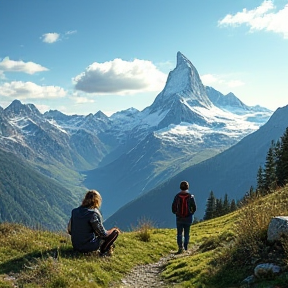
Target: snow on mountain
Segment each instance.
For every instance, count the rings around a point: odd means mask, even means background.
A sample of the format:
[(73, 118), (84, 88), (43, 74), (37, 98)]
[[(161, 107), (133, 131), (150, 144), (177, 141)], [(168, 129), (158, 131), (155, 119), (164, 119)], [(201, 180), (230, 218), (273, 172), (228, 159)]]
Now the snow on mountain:
[(246, 192), (250, 190), (251, 184), (255, 189), (258, 168), (265, 164), (265, 159), (272, 140), (277, 141), (284, 133), (288, 125), (288, 105), (276, 110), (267, 122), (256, 131), (250, 134), (228, 149), (205, 161), (191, 166), (177, 174), (148, 192), (141, 195), (137, 198), (121, 208), (104, 222), (107, 226), (116, 225), (121, 229), (125, 230), (136, 225), (139, 219), (148, 219), (154, 223), (157, 227), (168, 228), (175, 227), (175, 218), (170, 209), (173, 198), (178, 191), (180, 181), (187, 180), (190, 184), (190, 192), (194, 194), (197, 204), (197, 210), (195, 216), (199, 219), (203, 218), (209, 193), (213, 190), (215, 197), (223, 199), (226, 192), (230, 200), (238, 200), (242, 199)]
[(245, 104), (240, 100), (231, 92), (226, 95), (224, 95), (220, 92), (211, 87), (206, 86), (206, 92), (209, 98), (215, 106), (221, 109), (221, 110), (228, 111), (234, 114), (239, 115), (245, 115), (247, 121), (254, 122), (258, 123), (259, 126), (267, 122), (272, 113), (272, 111), (264, 107), (258, 106), (260, 105), (254, 106), (249, 106)]
[(23, 105), (20, 101), (16, 100), (0, 113), (0, 147), (32, 161), (39, 165), (54, 164), (53, 170), (45, 166), (45, 173), (53, 173), (58, 178), (57, 171), (54, 167), (67, 167), (76, 171), (92, 169), (87, 174), (84, 185), (90, 189), (98, 189), (106, 200), (103, 206), (106, 216), (113, 213), (124, 204), (144, 193), (188, 167), (210, 158), (234, 145), (244, 137), (256, 130), (268, 120), (272, 112), (260, 107), (248, 107), (231, 93), (225, 96), (212, 88), (205, 88), (196, 69), (192, 64), (182, 53), (177, 52), (177, 65), (169, 74), (163, 91), (158, 94), (153, 103), (142, 111), (132, 108), (115, 113), (109, 117), (100, 111), (94, 114), (84, 115), (67, 115), (55, 110), (51, 110), (42, 115), (33, 104)]
[[(108, 199), (102, 208), (106, 216), (122, 206), (125, 202), (130, 201), (169, 178), (190, 166), (205, 160), (225, 150), (235, 144), (247, 135), (257, 130), (262, 123), (252, 118), (258, 115), (248, 109), (246, 113), (236, 114), (218, 107), (210, 101), (196, 69), (184, 55), (177, 52), (177, 68), (170, 72), (164, 89), (157, 96), (152, 105), (140, 112), (134, 108), (115, 113), (109, 118), (112, 124), (109, 130), (105, 132), (105, 137), (113, 135), (118, 139), (119, 146), (103, 160), (102, 166), (88, 172), (85, 183), (89, 188), (97, 187), (105, 198)], [(115, 187), (117, 187), (117, 194), (113, 193)], [(232, 96), (233, 100), (237, 103), (237, 98)]]
[(169, 73), (167, 81), (165, 86), (163, 90), (156, 98), (153, 104), (149, 108), (151, 113), (152, 113), (160, 109), (164, 111), (170, 110), (174, 102), (178, 100), (187, 102), (191, 106), (196, 106), (209, 108), (213, 105), (206, 94), (205, 89), (201, 81), (198, 73), (196, 69), (188, 59), (179, 51), (177, 54), (177, 64), (175, 69)]
[[(0, 147), (7, 151), (17, 154), (17, 156), (30, 161), (37, 167), (41, 166), (45, 163), (46, 168), (41, 168), (45, 175), (54, 169), (49, 168), (49, 165), (60, 167), (62, 165), (68, 169), (82, 170), (95, 167), (108, 152), (106, 147), (98, 138), (95, 130), (98, 132), (104, 130), (105, 123), (101, 120), (98, 122), (91, 115), (85, 116), (68, 116), (58, 111), (49, 111), (43, 116), (33, 104), (22, 104), (19, 100), (15, 100), (1, 113), (0, 120), (1, 124), (0, 143)], [(85, 125), (85, 128), (81, 128), (81, 125)], [(93, 119), (98, 123), (93, 123)]]

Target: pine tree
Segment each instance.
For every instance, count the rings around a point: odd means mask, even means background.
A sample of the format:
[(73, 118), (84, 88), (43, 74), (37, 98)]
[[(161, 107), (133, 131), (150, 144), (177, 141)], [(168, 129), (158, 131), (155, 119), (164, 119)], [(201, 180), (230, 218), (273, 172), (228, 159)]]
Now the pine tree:
[(237, 206), (235, 200), (233, 199), (231, 200), (230, 211), (232, 212), (236, 210), (237, 210)]
[(213, 218), (215, 217), (216, 205), (216, 199), (214, 195), (213, 191), (211, 191), (208, 200), (207, 198), (206, 209), (205, 214), (203, 218), (204, 220), (208, 220)]
[(224, 197), (223, 206), (223, 215), (228, 214), (230, 211), (230, 204), (227, 193), (226, 193)]
[(264, 186), (266, 191), (268, 192), (275, 189), (277, 185), (276, 170), (276, 162), (274, 148), (275, 146), (274, 141), (272, 141), (271, 146), (268, 151), (266, 158), (265, 166), (264, 171)]
[(256, 189), (260, 195), (264, 195), (265, 193), (265, 189), (264, 176), (264, 172), (262, 166), (260, 166), (258, 170), (257, 177), (257, 189)]
[(221, 197), (220, 199), (216, 199), (216, 207), (215, 216), (218, 217), (224, 215), (223, 210), (223, 201)]
[(288, 127), (287, 127), (282, 137), (281, 136), (280, 147), (278, 150), (276, 171), (277, 179), (277, 184), (280, 186), (284, 186), (287, 182), (288, 184)]

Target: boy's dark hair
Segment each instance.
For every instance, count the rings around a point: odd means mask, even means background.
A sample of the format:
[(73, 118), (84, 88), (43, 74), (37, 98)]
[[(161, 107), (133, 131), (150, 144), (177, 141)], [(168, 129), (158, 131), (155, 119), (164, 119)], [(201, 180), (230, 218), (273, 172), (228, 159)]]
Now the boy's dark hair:
[(183, 190), (188, 190), (189, 188), (189, 183), (186, 181), (182, 181), (180, 184), (180, 189)]

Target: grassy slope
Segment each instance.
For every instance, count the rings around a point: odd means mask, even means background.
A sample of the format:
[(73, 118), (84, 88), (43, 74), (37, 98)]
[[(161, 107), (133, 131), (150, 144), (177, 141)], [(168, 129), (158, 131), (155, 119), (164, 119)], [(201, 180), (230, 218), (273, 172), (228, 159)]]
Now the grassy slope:
[[(137, 264), (155, 262), (164, 255), (176, 250), (176, 229), (160, 229), (150, 230), (151, 238), (149, 242), (143, 242), (139, 237), (139, 232), (132, 232), (122, 233), (119, 237), (115, 251), (115, 255), (111, 258), (99, 258), (96, 254), (88, 255), (80, 255), (73, 253), (70, 240), (66, 233), (62, 234), (29, 229), (19, 225), (1, 223), (0, 228), (0, 287), (13, 287), (13, 283), (17, 283), (21, 287), (109, 287), (113, 283), (116, 288), (118, 281)], [(256, 249), (249, 251), (240, 249), (243, 247), (254, 247), (261, 244), (261, 238), (266, 230), (271, 217), (277, 215), (288, 215), (288, 186), (286, 188), (255, 202), (251, 206), (222, 217), (196, 224), (191, 227), (191, 244), (192, 254), (176, 257), (168, 263), (162, 274), (165, 281), (174, 283), (172, 287), (237, 287), (236, 284), (251, 274), (253, 267), (247, 263), (257, 254)], [(288, 281), (281, 279), (277, 282), (281, 288), (281, 281)], [(251, 231), (251, 226), (258, 231)], [(253, 220), (253, 225), (245, 225), (252, 222)], [(249, 235), (253, 234), (252, 241)]]

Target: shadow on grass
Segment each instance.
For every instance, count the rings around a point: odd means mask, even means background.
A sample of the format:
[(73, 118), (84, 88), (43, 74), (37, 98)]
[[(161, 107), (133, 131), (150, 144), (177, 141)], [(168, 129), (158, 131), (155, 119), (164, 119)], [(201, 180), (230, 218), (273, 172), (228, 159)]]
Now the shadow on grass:
[(74, 250), (70, 247), (66, 247), (68, 248), (56, 248), (47, 250), (40, 252), (36, 251), (31, 253), (28, 253), (22, 256), (17, 258), (11, 259), (0, 264), (0, 274), (17, 273), (30, 266), (32, 262), (38, 259), (46, 259), (50, 257), (55, 258), (53, 259), (64, 258), (70, 258), (70, 259), (90, 256), (94, 256), (99, 255), (94, 252), (88, 253), (81, 253)]

